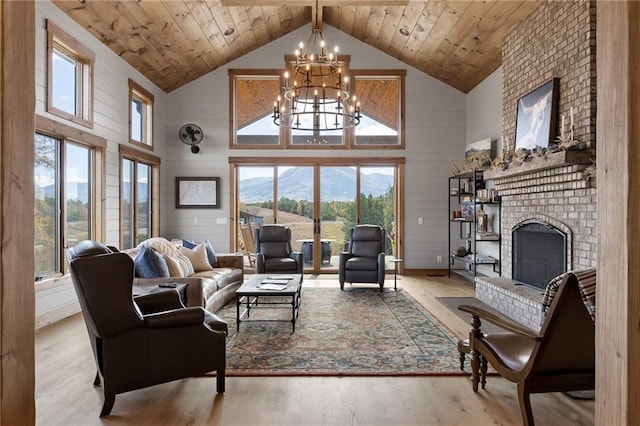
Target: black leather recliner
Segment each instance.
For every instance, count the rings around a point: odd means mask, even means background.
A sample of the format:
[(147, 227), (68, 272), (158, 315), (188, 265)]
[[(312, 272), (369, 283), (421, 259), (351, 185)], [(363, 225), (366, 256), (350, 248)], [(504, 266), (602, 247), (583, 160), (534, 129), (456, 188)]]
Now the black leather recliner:
[(93, 385), (99, 385), (102, 377), (104, 403), (100, 416), (107, 416), (111, 411), (117, 394), (179, 379), (198, 375), (215, 370), (217, 379), (217, 393), (223, 393), (225, 389), (226, 343), (227, 323), (200, 307), (185, 307), (177, 291), (166, 291), (132, 298), (134, 263), (130, 256), (95, 241), (82, 241), (68, 251), (72, 279), (81, 307), (98, 370)]
[(386, 237), (384, 228), (374, 225), (359, 225), (350, 229), (350, 236), (347, 251), (341, 252), (339, 256), (339, 276), (340, 288), (344, 290), (344, 285), (345, 281), (352, 283), (377, 283), (382, 291), (385, 277), (385, 243)]
[(302, 252), (293, 252), (290, 244), (291, 238), (291, 232), (290, 228), (280, 225), (273, 225), (264, 225), (254, 230), (256, 273), (260, 274), (269, 273), (284, 274), (288, 273), (301, 274), (301, 282), (303, 271), (303, 256)]

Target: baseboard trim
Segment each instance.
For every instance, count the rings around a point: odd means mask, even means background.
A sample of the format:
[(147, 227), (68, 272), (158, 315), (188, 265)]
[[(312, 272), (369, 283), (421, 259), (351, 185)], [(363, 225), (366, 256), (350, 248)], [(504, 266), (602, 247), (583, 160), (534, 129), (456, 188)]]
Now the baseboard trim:
[(404, 269), (404, 275), (411, 275), (420, 276), (424, 275), (432, 277), (446, 277), (448, 274), (448, 269)]
[(82, 311), (78, 302), (74, 302), (59, 307), (43, 313), (36, 316), (35, 321), (35, 329), (38, 329), (50, 324), (68, 317)]

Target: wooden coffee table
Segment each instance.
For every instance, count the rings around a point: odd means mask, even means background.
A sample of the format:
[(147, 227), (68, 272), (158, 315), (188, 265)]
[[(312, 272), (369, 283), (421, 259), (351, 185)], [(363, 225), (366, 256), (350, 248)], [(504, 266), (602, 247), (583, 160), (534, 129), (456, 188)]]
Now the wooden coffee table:
[[(295, 333), (295, 324), (301, 302), (301, 274), (280, 274), (257, 274), (252, 276), (236, 291), (237, 317), (237, 331), (239, 331), (241, 322), (254, 321), (291, 321), (293, 330)], [(282, 305), (291, 305), (291, 319), (249, 319), (252, 309), (282, 307)], [(288, 278), (286, 284), (283, 289), (279, 290), (267, 289), (263, 282), (268, 279), (284, 279)]]

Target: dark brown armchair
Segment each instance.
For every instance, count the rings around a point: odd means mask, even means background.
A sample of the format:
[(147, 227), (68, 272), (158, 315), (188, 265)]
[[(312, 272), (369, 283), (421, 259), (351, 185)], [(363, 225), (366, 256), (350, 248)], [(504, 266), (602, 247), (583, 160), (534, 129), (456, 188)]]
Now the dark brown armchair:
[(290, 273), (301, 274), (301, 281), (303, 272), (303, 254), (300, 252), (293, 252), (291, 246), (291, 232), (290, 228), (280, 225), (263, 225), (254, 230), (256, 273), (260, 274), (269, 273), (282, 274)]
[[(503, 377), (517, 384), (518, 397), (524, 425), (534, 425), (534, 420), (529, 395), (535, 393), (587, 390), (595, 389), (595, 326), (581, 295), (577, 277), (572, 273), (568, 273), (561, 283), (550, 306), (541, 329), (539, 333), (479, 308), (467, 305), (460, 305), (458, 309), (472, 314), (472, 329), (470, 333), (469, 345), (472, 357), (471, 363), (473, 391), (477, 392), (479, 382), (485, 389), (487, 366), (487, 361)], [(481, 330), (481, 318), (504, 328), (505, 333), (483, 334)]]
[(177, 291), (166, 291), (132, 298), (132, 286), (134, 275), (134, 262), (127, 254), (114, 252), (115, 249), (94, 241), (82, 241), (68, 252), (73, 283), (80, 303), (97, 365), (97, 373), (93, 385), (99, 385), (102, 377), (104, 403), (100, 416), (107, 416), (111, 411), (117, 394), (191, 376), (195, 376), (215, 370), (217, 378), (217, 393), (224, 393), (226, 356), (225, 349), (227, 324), (216, 316), (200, 307), (185, 308)]
[(383, 289), (385, 277), (385, 247), (386, 233), (384, 228), (376, 225), (359, 225), (350, 229), (348, 246), (346, 251), (340, 253), (339, 258), (339, 278), (340, 288), (344, 290), (344, 285), (345, 281), (352, 283), (377, 283), (381, 291)]

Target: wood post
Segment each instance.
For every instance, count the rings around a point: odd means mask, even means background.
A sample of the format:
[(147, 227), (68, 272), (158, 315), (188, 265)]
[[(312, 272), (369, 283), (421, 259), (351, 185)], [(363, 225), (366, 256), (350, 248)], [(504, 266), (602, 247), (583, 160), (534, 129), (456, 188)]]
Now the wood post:
[(640, 198), (637, 193), (640, 182), (640, 79), (640, 27), (640, 4), (635, 2), (603, 2), (596, 2), (597, 11), (597, 178), (598, 192), (597, 215), (598, 254), (596, 344), (596, 424), (606, 425), (640, 424), (640, 321)]
[(34, 282), (34, 125), (35, 103), (35, 5), (33, 1), (8, 2), (3, 1), (0, 5), (0, 98), (0, 201), (1, 205), (0, 236), (1, 245), (0, 258), (0, 424), (7, 425), (15, 424), (26, 425), (35, 424), (35, 401), (34, 318), (35, 303)]

